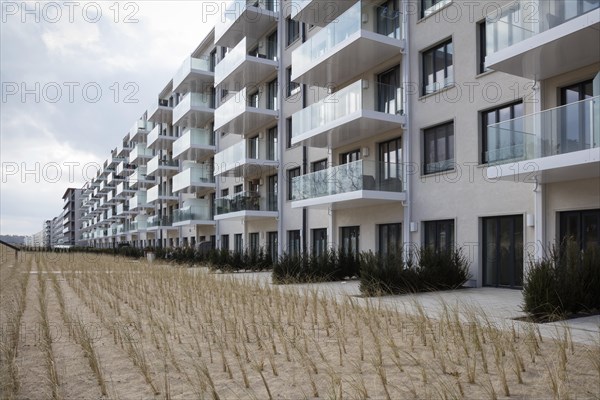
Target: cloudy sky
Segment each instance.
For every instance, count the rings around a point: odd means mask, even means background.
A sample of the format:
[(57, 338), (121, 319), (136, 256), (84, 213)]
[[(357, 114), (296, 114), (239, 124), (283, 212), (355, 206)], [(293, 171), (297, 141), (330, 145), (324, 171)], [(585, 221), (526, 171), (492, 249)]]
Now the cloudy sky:
[(0, 234), (31, 234), (41, 229), (43, 220), (55, 217), (62, 211), (62, 195), (67, 187), (80, 187), (95, 171), (95, 166), (107, 159), (110, 153), (173, 75), (184, 59), (203, 39), (215, 17), (206, 12), (209, 1), (61, 2), (28, 2), (25, 10), (22, 2), (2, 1), (2, 19), (0, 27), (0, 76), (2, 84), (0, 119), (0, 158), (2, 169), (0, 196)]

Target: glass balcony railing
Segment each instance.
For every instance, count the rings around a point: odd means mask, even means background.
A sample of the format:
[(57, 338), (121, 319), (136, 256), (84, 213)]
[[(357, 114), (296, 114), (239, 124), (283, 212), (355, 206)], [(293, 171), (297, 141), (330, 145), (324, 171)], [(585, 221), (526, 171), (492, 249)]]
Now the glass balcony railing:
[(225, 59), (216, 66), (215, 71), (215, 82), (221, 82), (234, 72), (247, 58), (248, 56), (257, 58), (258, 59), (266, 59), (275, 60), (277, 55), (276, 48), (276, 44), (268, 41), (264, 47), (265, 51), (252, 54), (247, 51), (247, 39), (244, 37), (234, 48), (227, 53)]
[(127, 212), (129, 212), (129, 205), (125, 204), (119, 204), (118, 206), (117, 204), (116, 211), (117, 215), (121, 215)]
[(147, 121), (139, 120), (134, 123), (134, 124), (129, 133), (130, 137), (130, 139), (133, 139), (137, 134), (142, 132), (146, 133), (152, 129), (154, 125), (151, 121)]
[(305, 71), (317, 60), (331, 55), (335, 47), (341, 44), (351, 36), (364, 29), (389, 37), (402, 40), (400, 12), (393, 11), (386, 7), (378, 7), (363, 0), (358, 2), (312, 37), (292, 53), (292, 63), (297, 71)]
[(151, 188), (147, 190), (147, 199), (148, 203), (151, 203), (160, 199), (160, 198), (164, 198), (169, 197), (167, 198), (177, 199), (177, 195), (172, 193), (170, 188), (165, 188), (160, 185), (156, 185)]
[(318, 128), (328, 125), (353, 113), (363, 110), (377, 111), (382, 113), (398, 115), (404, 112), (402, 88), (376, 82), (375, 90), (363, 89), (371, 87), (367, 81), (360, 80), (328, 96), (323, 100), (307, 107), (294, 114), (292, 120), (292, 137), (296, 137)]
[(488, 126), (487, 131), (487, 158), (489, 163), (495, 164), (540, 158), (600, 147), (600, 95), (589, 99), (503, 122)]
[(206, 203), (206, 206), (191, 206), (179, 209), (173, 211), (173, 222), (176, 223), (180, 222), (197, 220), (208, 221), (213, 219), (213, 214), (210, 205)]
[(157, 155), (149, 161), (147, 165), (147, 173), (150, 174), (156, 171), (161, 168), (178, 168), (179, 164), (178, 160), (169, 159), (167, 158), (163, 158), (159, 155)]
[(184, 131), (183, 135), (173, 143), (173, 155), (179, 155), (190, 149), (197, 147), (208, 147), (215, 146), (214, 133), (208, 130), (204, 129), (195, 128), (191, 128)]
[(173, 191), (175, 192), (194, 186), (215, 184), (212, 165), (197, 165), (184, 170), (173, 177)]
[[(223, 15), (225, 20), (221, 23), (217, 23), (215, 26), (215, 37), (218, 38), (222, 37), (231, 27), (235, 22), (243, 17), (248, 7), (253, 7), (275, 12), (279, 9), (279, 0), (233, 0), (227, 7)], [(249, 18), (248, 22), (252, 22)]]
[(140, 143), (136, 144), (132, 151), (130, 155), (131, 160), (152, 158), (153, 156), (153, 150), (147, 148), (145, 143)]
[(129, 201), (129, 203), (130, 209), (134, 209), (142, 207), (145, 207), (147, 204), (147, 192), (145, 191), (138, 191)]
[(403, 192), (402, 175), (403, 170), (401, 164), (360, 160), (297, 177), (292, 180), (292, 200), (297, 201), (364, 190), (391, 192)]
[(549, 30), (575, 18), (599, 8), (600, 2), (596, 0), (519, 0), (504, 7), (500, 12), (496, 11), (487, 18), (486, 24), (487, 54), (492, 54), (541, 33)]
[(258, 192), (241, 192), (231, 195), (216, 199), (215, 204), (216, 215), (220, 215), (237, 212), (246, 211), (277, 211), (277, 193), (270, 193), (265, 197), (261, 197)]
[(172, 226), (173, 221), (173, 217), (169, 215), (167, 216), (154, 216), (148, 217), (147, 223), (147, 227), (149, 228), (154, 227), (165, 227)]
[(177, 139), (177, 137), (172, 133), (174, 132), (168, 132), (165, 128), (165, 130), (161, 129), (161, 125), (157, 124), (148, 135), (147, 138), (147, 144), (150, 146), (160, 139), (173, 140)]
[(178, 87), (191, 73), (195, 71), (206, 72), (213, 72), (211, 64), (209, 57), (197, 58), (191, 57), (187, 57), (184, 61), (173, 77), (173, 87)]
[(214, 173), (217, 175), (224, 171), (227, 171), (244, 164), (248, 162), (248, 160), (260, 160), (277, 161), (276, 150), (270, 152), (266, 151), (265, 145), (264, 141), (257, 139), (250, 139), (246, 140), (243, 140), (227, 148), (220, 152), (215, 154), (214, 161), (215, 169)]
[(173, 121), (180, 121), (186, 113), (194, 109), (198, 109), (205, 110), (209, 112), (214, 109), (215, 106), (214, 95), (207, 93), (198, 93), (192, 92), (185, 95), (178, 105), (174, 108), (173, 113)]

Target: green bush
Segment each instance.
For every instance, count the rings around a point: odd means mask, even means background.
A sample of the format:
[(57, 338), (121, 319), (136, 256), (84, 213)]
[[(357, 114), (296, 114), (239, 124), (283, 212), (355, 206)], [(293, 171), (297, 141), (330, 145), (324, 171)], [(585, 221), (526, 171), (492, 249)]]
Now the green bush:
[(336, 281), (353, 278), (359, 275), (360, 256), (353, 253), (346, 253), (340, 250), (329, 250), (319, 255), (312, 254), (296, 255), (283, 254), (273, 267), (273, 282), (277, 284), (320, 282)]
[(413, 265), (412, 258), (405, 260), (402, 252), (380, 255), (376, 255), (370, 252), (362, 255), (360, 269), (360, 289), (363, 294), (369, 296), (377, 296), (387, 294), (399, 294), (439, 290), (455, 289), (461, 287), (469, 278), (469, 262), (460, 250), (445, 251), (441, 252), (426, 248), (420, 248), (416, 253), (417, 264)]
[(600, 310), (600, 251), (598, 246), (589, 246), (585, 251), (581, 251), (578, 243), (569, 238), (559, 246), (554, 246), (543, 259), (530, 262), (529, 269), (525, 279), (523, 291), (524, 303), (524, 310), (536, 318), (543, 320), (561, 319), (570, 314), (574, 314), (584, 311)]

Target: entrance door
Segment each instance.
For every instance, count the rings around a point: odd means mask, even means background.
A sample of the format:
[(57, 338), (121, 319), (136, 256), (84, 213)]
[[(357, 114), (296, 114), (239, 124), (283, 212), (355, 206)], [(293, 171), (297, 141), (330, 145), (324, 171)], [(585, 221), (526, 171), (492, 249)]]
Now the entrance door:
[(523, 215), (517, 215), (515, 216), (508, 216), (487, 218), (483, 219), (483, 285), (488, 286), (517, 288), (521, 288), (523, 284)]

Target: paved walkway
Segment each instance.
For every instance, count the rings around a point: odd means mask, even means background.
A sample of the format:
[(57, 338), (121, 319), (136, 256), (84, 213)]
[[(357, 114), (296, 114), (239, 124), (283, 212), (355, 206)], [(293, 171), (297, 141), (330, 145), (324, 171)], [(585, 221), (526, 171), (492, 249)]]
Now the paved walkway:
[[(457, 306), (461, 314), (465, 319), (470, 312), (475, 311), (480, 315), (484, 314), (490, 322), (503, 329), (512, 329), (523, 332), (529, 322), (514, 320), (527, 315), (522, 310), (523, 299), (521, 290), (493, 288), (468, 288), (457, 290), (371, 298), (365, 298), (361, 296), (358, 281), (333, 282), (310, 284), (288, 285), (277, 285), (285, 290), (301, 292), (308, 290), (318, 290), (321, 294), (341, 300), (351, 296), (359, 303), (374, 302), (383, 306), (413, 314), (417, 313), (417, 303), (421, 306), (431, 318), (435, 318), (442, 313), (444, 304), (451, 308)], [(564, 328), (568, 327), (575, 342), (590, 344), (595, 343), (600, 345), (600, 315), (596, 315), (553, 323), (537, 324), (542, 335), (551, 338), (564, 335)], [(271, 285), (271, 272), (261, 272), (257, 273), (234, 273), (221, 275), (243, 280), (258, 281), (262, 283)]]

